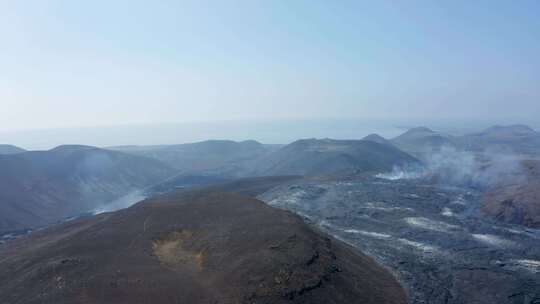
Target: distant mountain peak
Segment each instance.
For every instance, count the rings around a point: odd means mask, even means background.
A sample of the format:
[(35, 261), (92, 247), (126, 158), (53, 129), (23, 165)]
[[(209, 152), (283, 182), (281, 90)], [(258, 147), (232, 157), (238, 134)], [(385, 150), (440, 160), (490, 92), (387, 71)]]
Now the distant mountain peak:
[(424, 126), (419, 126), (421, 127), (415, 127), (410, 129), (405, 133), (421, 133), (419, 132), (426, 133), (436, 133), (436, 132), (429, 128)]
[(362, 140), (376, 142), (376, 143), (385, 144), (390, 144), (392, 143), (383, 137), (375, 133), (373, 133), (363, 138)]
[(256, 175), (329, 175), (348, 174), (354, 172), (381, 172), (390, 170), (394, 167), (418, 162), (417, 159), (389, 144), (384, 144), (367, 140), (356, 140), (316, 139), (312, 138), (298, 140), (269, 155), (264, 160), (256, 170)]
[(510, 135), (511, 134), (518, 135), (537, 134), (537, 132), (529, 126), (521, 124), (516, 124), (512, 125), (496, 125), (488, 128), (481, 133), (486, 134), (492, 134), (496, 135), (501, 134), (506, 134)]
[(4, 154), (5, 155), (12, 154), (16, 154), (25, 152), (27, 151), (17, 146), (6, 144), (0, 144), (0, 155)]
[(240, 144), (256, 146), (262, 146), (262, 143), (258, 141), (254, 140), (250, 140), (252, 139), (248, 140), (244, 140), (239, 142)]
[(69, 154), (78, 152), (83, 151), (98, 150), (99, 148), (91, 146), (82, 145), (78, 145), (72, 144), (74, 145), (61, 145), (49, 150), (49, 152), (52, 152), (60, 154)]
[(405, 140), (416, 139), (435, 138), (435, 137), (443, 139), (448, 137), (447, 135), (434, 131), (431, 129), (427, 127), (422, 126), (420, 127), (411, 128), (402, 134), (393, 139), (392, 141), (400, 141)]
[(97, 147), (96, 147), (84, 145), (70, 144), (66, 144), (68, 145), (60, 145), (51, 149), (50, 151), (59, 151), (78, 150), (97, 149)]

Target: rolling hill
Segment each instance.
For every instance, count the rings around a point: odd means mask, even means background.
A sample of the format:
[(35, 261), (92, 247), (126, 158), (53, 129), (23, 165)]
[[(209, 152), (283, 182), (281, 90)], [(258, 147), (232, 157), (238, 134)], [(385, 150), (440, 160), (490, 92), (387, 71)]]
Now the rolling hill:
[(424, 127), (413, 128), (391, 140), (391, 142), (404, 151), (419, 157), (438, 152), (442, 147), (449, 147), (458, 150), (475, 152), (476, 153), (487, 152), (492, 153), (515, 154), (534, 156), (540, 156), (540, 133), (529, 127), (524, 125), (510, 125), (506, 126), (495, 126), (488, 128), (483, 131), (459, 136), (453, 136), (434, 131), (428, 128)]
[(375, 134), (370, 134), (361, 139), (363, 140), (372, 141), (380, 144), (391, 145), (393, 145), (390, 141), (379, 135), (374, 133)]
[[(184, 191), (144, 201), (130, 208), (70, 222), (18, 239), (8, 246), (0, 249), (0, 298), (7, 303), (135, 303), (224, 303), (331, 303), (395, 304), (406, 303), (405, 293), (392, 275), (369, 258), (341, 242), (325, 236), (306, 225), (301, 218), (286, 211), (276, 209), (238, 192), (244, 192), (242, 185), (236, 182), (237, 193), (210, 189)], [(256, 183), (247, 186), (247, 193), (258, 186), (264, 188), (264, 179), (259, 179)]]
[(344, 140), (322, 139), (304, 139), (292, 143), (269, 155), (260, 161), (255, 169), (256, 175), (323, 175), (349, 173), (382, 172), (391, 170), (396, 166), (404, 166), (418, 163), (418, 160), (404, 152), (392, 146), (367, 140)]
[(447, 146), (456, 147), (455, 139), (451, 136), (436, 132), (426, 127), (416, 127), (418, 128), (413, 128), (398, 136), (392, 139), (391, 142), (400, 149), (415, 156), (422, 158), (427, 154), (440, 150), (442, 147)]
[(67, 217), (94, 210), (97, 207), (135, 190), (143, 188), (158, 182), (170, 176), (174, 171), (167, 166), (155, 160), (130, 155), (86, 146), (61, 146), (48, 151), (34, 151), (9, 155), (0, 155), (0, 232), (40, 227)]
[(279, 146), (273, 145), (264, 145), (258, 142), (251, 140), (243, 141), (239, 142), (227, 140), (209, 140), (195, 143), (172, 145), (144, 146), (129, 146), (109, 147), (108, 149), (114, 150), (155, 159), (167, 164), (183, 173), (191, 173), (212, 172), (217, 175), (243, 175), (240, 173), (248, 162), (254, 161), (267, 154), (279, 148)]
[(483, 151), (488, 149), (494, 151), (498, 151), (506, 153), (515, 153), (536, 156), (540, 155), (540, 133), (525, 125), (509, 125), (507, 126), (493, 126), (481, 132), (463, 136), (459, 140), (464, 149), (475, 151)]
[(25, 152), (27, 151), (23, 149), (16, 146), (5, 144), (0, 144), (0, 155), (4, 155), (15, 154)]

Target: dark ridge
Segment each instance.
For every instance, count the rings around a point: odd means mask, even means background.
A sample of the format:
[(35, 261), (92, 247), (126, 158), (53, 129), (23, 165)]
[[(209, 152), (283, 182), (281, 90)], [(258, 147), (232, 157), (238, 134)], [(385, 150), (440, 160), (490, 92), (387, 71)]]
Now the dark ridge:
[(369, 258), (341, 242), (325, 236), (309, 227), (297, 216), (285, 211), (272, 208), (257, 200), (237, 193), (223, 192), (222, 190), (186, 191), (146, 201), (128, 209), (67, 223), (17, 240), (0, 250), (0, 298), (7, 303), (189, 303), (374, 303), (406, 303), (404, 292), (392, 275)]
[(448, 135), (439, 133), (426, 127), (416, 127), (418, 128), (413, 128), (394, 138), (391, 141), (396, 147), (421, 159), (422, 159), (434, 152), (439, 151), (444, 147), (457, 147), (456, 138)]
[(169, 177), (174, 174), (174, 170), (155, 160), (113, 151), (105, 150), (93, 147), (71, 145), (58, 147), (48, 151), (33, 151), (16, 154), (0, 156), (0, 232), (42, 227), (68, 217), (91, 211), (98, 207), (136, 190), (143, 189)]
[(294, 142), (269, 155), (260, 162), (255, 170), (258, 175), (303, 175), (310, 176), (357, 172), (379, 172), (388, 171), (395, 167), (419, 162), (417, 159), (393, 146), (365, 140), (344, 140), (322, 139), (302, 139)]
[[(214, 175), (225, 175), (230, 172), (241, 172), (246, 163), (253, 161), (275, 149), (273, 145), (265, 145), (253, 140), (248, 140), (239, 142), (228, 140), (209, 140), (200, 142), (184, 144), (170, 145), (140, 146), (130, 146), (110, 147), (109, 149), (147, 157), (155, 159), (167, 164), (175, 168), (184, 173), (199, 174), (202, 172), (212, 171)], [(220, 173), (220, 171), (225, 171), (225, 173)]]
[(361, 139), (364, 140), (376, 142), (382, 144), (386, 144), (391, 145), (391, 142), (383, 137), (377, 134), (371, 134)]
[(436, 133), (431, 129), (430, 128), (423, 126), (418, 127), (412, 128), (405, 133), (421, 133), (419, 132), (426, 133)]
[(524, 125), (511, 125), (507, 126), (493, 126), (481, 132), (465, 135), (460, 138), (460, 142), (465, 149), (475, 151), (484, 151), (488, 150), (507, 153), (508, 154), (519, 154), (537, 157), (540, 153), (540, 134), (528, 126)]
[(533, 134), (537, 133), (535, 130), (530, 127), (526, 125), (518, 124), (514, 125), (506, 125), (508, 126), (499, 125), (493, 126), (481, 132), (481, 134), (502, 134), (500, 133), (509, 134)]
[(5, 155), (16, 154), (25, 152), (27, 151), (17, 146), (6, 144), (0, 144), (0, 155)]

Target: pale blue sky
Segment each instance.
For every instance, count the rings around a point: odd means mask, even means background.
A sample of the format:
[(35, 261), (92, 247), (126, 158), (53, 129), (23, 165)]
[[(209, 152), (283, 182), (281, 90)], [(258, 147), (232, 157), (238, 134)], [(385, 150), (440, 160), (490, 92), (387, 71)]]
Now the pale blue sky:
[(503, 122), (536, 121), (540, 113), (540, 1), (198, 1), (0, 1), (0, 130), (49, 128), (140, 123), (301, 119), (325, 117), (363, 119), (422, 119), (483, 118)]

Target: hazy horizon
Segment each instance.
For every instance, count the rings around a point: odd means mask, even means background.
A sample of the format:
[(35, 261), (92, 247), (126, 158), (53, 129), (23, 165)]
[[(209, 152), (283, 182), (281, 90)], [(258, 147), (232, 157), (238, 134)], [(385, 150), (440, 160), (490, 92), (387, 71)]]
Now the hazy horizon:
[(101, 147), (131, 145), (160, 145), (190, 143), (207, 140), (255, 140), (265, 144), (287, 144), (299, 139), (310, 138), (360, 139), (370, 134), (375, 133), (387, 138), (392, 138), (403, 133), (410, 128), (421, 126), (425, 126), (440, 132), (453, 135), (459, 135), (481, 131), (494, 125), (527, 124), (536, 130), (540, 130), (540, 125), (529, 122), (504, 120), (496, 121), (487, 120), (479, 121), (457, 120), (406, 120), (388, 119), (371, 120), (318, 118), (320, 119), (293, 120), (233, 121), (199, 122), (194, 123), (132, 124), (109, 126), (59, 128), (27, 130), (0, 131), (0, 144), (12, 144), (28, 150), (45, 150), (66, 144), (80, 144)]
[[(357, 1), (328, 2), (324, 1), (234, 1), (230, 2), (170, 1), (145, 2), (141, 1), (72, 1), (22, 2), (8, 1), (0, 3), (0, 34), (3, 39), (0, 51), (0, 117), (2, 134), (25, 133), (18, 130), (161, 124), (179, 124), (209, 122), (301, 121), (323, 119), (363, 120), (428, 121), (445, 120), (490, 121), (504, 124), (523, 123), (535, 125), (540, 111), (540, 21), (537, 17), (540, 7), (539, 1), (457, 1), (447, 2), (413, 1), (407, 3), (388, 1), (367, 2)], [(266, 136), (247, 133), (246, 138)], [(287, 130), (294, 134), (304, 134), (299, 130)], [(230, 137), (240, 137), (234, 131)]]

